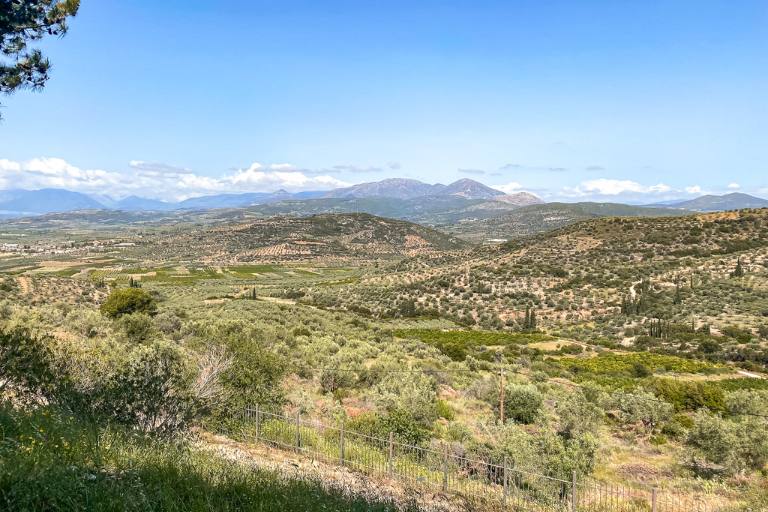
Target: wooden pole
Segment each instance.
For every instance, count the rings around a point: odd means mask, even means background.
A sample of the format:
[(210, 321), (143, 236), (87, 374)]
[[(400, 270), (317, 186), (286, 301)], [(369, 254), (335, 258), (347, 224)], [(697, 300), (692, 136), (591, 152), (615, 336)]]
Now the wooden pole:
[(572, 471), (571, 494), (571, 512), (577, 512), (577, 489), (576, 470)]
[(392, 477), (393, 471), (393, 465), (394, 445), (393, 432), (389, 432), (389, 437), (388, 462), (388, 473), (390, 477)]
[(258, 442), (260, 439), (260, 409), (259, 404), (256, 404), (255, 410), (256, 418), (255, 416), (256, 430), (256, 441)]
[(448, 493), (448, 445), (446, 444), (444, 445), (443, 462), (443, 476), (442, 489), (444, 493)]
[(504, 371), (502, 368), (500, 371), (500, 384), (499, 403), (500, 419), (502, 426), (505, 422), (505, 378)]
[(507, 472), (508, 462), (508, 458), (505, 454), (503, 462), (503, 505), (506, 509), (508, 494), (508, 476)]
[(301, 412), (297, 411), (296, 416), (296, 448), (298, 452), (300, 449), (301, 442), (300, 427), (300, 413)]
[(340, 462), (342, 466), (345, 464), (345, 436), (344, 432), (345, 428), (345, 419), (342, 420), (340, 431)]

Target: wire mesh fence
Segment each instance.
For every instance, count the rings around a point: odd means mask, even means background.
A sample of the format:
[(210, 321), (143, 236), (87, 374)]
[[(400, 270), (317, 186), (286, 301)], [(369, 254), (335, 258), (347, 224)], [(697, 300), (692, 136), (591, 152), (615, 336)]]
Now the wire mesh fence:
[(610, 484), (587, 477), (577, 478), (575, 472), (568, 481), (516, 468), (513, 461), (506, 459), (497, 463), (468, 458), (451, 452), (447, 444), (441, 450), (405, 444), (397, 441), (391, 433), (387, 440), (348, 430), (343, 425), (332, 426), (303, 418), (299, 415), (291, 416), (269, 412), (254, 406), (241, 411), (238, 434), (244, 441), (264, 443), (329, 463), (342, 465), (366, 474), (389, 477), (417, 487), (422, 487), (494, 503), (496, 508), (537, 512), (718, 512), (721, 508), (700, 496), (678, 494), (649, 487)]

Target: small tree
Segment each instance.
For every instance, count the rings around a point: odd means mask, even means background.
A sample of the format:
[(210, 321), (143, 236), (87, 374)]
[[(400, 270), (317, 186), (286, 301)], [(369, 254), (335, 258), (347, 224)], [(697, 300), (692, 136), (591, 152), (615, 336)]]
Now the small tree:
[(672, 405), (657, 398), (651, 393), (639, 390), (631, 393), (620, 391), (614, 393), (611, 397), (611, 406), (618, 410), (619, 419), (624, 423), (629, 424), (640, 424), (647, 433), (652, 433), (664, 422), (671, 418), (673, 411)]
[(99, 307), (102, 313), (111, 318), (118, 318), (123, 315), (127, 314), (138, 313), (154, 314), (156, 311), (156, 301), (149, 293), (142, 289), (138, 288), (128, 288), (126, 289), (117, 289), (112, 292), (104, 303)]
[(737, 264), (735, 268), (731, 273), (730, 276), (733, 278), (739, 278), (744, 276), (745, 274), (741, 261), (741, 260), (740, 256), (737, 260)]
[(173, 347), (155, 344), (145, 348), (140, 348), (127, 365), (119, 370), (108, 388), (109, 406), (108, 417), (126, 425), (135, 427), (142, 431), (160, 434), (171, 434), (184, 427), (194, 416), (196, 409), (196, 403), (191, 391), (193, 376), (192, 370), (178, 350)]

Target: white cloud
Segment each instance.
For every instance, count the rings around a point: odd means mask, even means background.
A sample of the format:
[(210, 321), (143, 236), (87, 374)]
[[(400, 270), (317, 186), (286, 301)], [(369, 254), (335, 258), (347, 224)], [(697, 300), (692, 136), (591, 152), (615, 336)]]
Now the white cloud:
[(577, 187), (564, 187), (560, 194), (565, 197), (585, 197), (592, 196), (597, 197), (604, 196), (614, 197), (621, 196), (627, 198), (639, 198), (650, 195), (657, 197), (667, 195), (672, 192), (678, 192), (670, 186), (664, 183), (660, 183), (653, 185), (644, 185), (636, 181), (604, 178), (589, 180), (581, 182)]
[(666, 185), (661, 184), (651, 187), (644, 186), (637, 182), (629, 180), (618, 180), (614, 179), (600, 178), (601, 179), (588, 180), (581, 183), (577, 189), (585, 194), (617, 195), (629, 192), (636, 193), (647, 193), (664, 189)]
[(698, 185), (695, 185), (691, 186), (685, 187), (685, 192), (689, 194), (701, 194), (702, 192), (702, 188)]
[(503, 192), (507, 194), (512, 194), (521, 191), (523, 187), (520, 183), (516, 182), (510, 182), (510, 183), (498, 185), (494, 185), (491, 187)]
[(200, 175), (188, 169), (165, 164), (135, 160), (129, 162), (129, 171), (123, 172), (94, 169), (82, 169), (59, 158), (38, 158), (23, 162), (0, 159), (0, 189), (25, 189), (60, 188), (92, 194), (109, 195), (117, 198), (132, 195), (174, 200), (213, 193), (232, 192), (268, 192), (283, 189), (290, 191), (325, 190), (349, 185), (349, 183), (327, 175), (308, 175), (291, 164), (281, 163), (264, 166), (256, 161), (247, 168), (216, 177)]
[(740, 184), (733, 182), (732, 182), (727, 185), (727, 187), (728, 189), (733, 190), (737, 190), (741, 188)]

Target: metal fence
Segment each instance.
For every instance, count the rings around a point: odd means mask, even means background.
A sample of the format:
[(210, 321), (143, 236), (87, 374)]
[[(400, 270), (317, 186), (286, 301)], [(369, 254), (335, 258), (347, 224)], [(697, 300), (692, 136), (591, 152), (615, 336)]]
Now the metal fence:
[(304, 454), (311, 458), (348, 467), (367, 474), (387, 477), (401, 481), (413, 486), (421, 486), (467, 497), (479, 502), (486, 502), (504, 510), (520, 510), (536, 512), (717, 512), (721, 507), (698, 496), (659, 491), (655, 488), (604, 483), (589, 477), (577, 478), (575, 471), (569, 480), (555, 478), (516, 468), (513, 461), (506, 459), (498, 464), (453, 454), (447, 444), (440, 450), (403, 444), (395, 440), (392, 434), (386, 439), (373, 437), (345, 429), (344, 424), (331, 426), (302, 418), (298, 414), (292, 417), (268, 412), (255, 406), (243, 410), (238, 435), (245, 441), (263, 443)]

